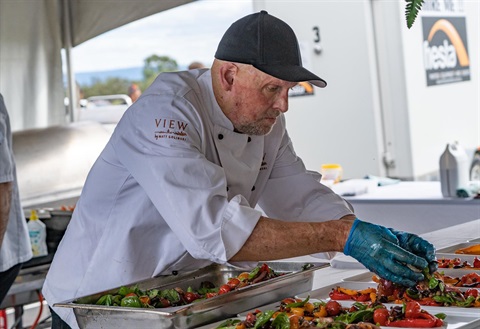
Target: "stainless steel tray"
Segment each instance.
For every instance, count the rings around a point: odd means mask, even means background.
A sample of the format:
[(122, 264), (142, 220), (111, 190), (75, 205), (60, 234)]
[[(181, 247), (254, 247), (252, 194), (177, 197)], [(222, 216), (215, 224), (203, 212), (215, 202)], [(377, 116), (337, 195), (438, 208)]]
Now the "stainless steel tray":
[[(314, 271), (329, 266), (328, 263), (314, 263), (312, 268), (302, 270), (305, 262), (266, 262), (270, 267), (277, 272), (285, 274), (276, 278), (238, 289), (229, 293), (183, 306), (153, 309), (104, 306), (77, 303), (93, 301), (103, 294), (116, 292), (120, 287), (91, 295), (55, 304), (52, 306), (73, 308), (79, 327), (83, 329), (88, 328), (160, 328), (165, 329), (178, 328), (187, 329), (233, 316), (243, 311), (276, 301), (289, 296), (312, 290)], [(246, 270), (234, 267), (215, 264), (196, 271), (176, 276), (159, 277), (133, 283), (143, 290), (154, 289), (169, 289), (177, 287), (184, 289), (188, 287), (198, 287), (202, 281), (209, 281), (218, 286), (227, 282), (229, 278), (236, 276)]]

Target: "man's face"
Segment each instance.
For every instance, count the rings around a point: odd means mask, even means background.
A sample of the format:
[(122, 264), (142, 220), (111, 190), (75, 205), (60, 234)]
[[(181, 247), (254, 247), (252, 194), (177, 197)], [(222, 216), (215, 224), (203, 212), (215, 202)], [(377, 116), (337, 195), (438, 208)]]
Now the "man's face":
[(289, 89), (295, 86), (296, 82), (289, 82), (278, 79), (262, 72), (249, 65), (241, 64), (235, 64), (240, 68), (235, 76), (231, 91), (232, 97), (231, 108), (226, 114), (232, 122), (236, 130), (242, 133), (253, 135), (264, 135), (269, 133), (275, 123), (278, 116), (288, 110), (288, 93)]

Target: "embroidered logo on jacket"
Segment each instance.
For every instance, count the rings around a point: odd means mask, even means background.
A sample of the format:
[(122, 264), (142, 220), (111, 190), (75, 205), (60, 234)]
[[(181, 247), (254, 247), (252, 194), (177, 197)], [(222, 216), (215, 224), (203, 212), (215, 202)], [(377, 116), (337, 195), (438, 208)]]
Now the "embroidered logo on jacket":
[(266, 153), (264, 153), (261, 164), (260, 171), (265, 170), (268, 168), (267, 162), (265, 161)]
[(155, 119), (155, 126), (158, 130), (155, 131), (155, 139), (157, 140), (162, 138), (166, 138), (179, 140), (186, 141), (187, 134), (185, 130), (187, 129), (188, 123), (179, 120), (173, 119)]

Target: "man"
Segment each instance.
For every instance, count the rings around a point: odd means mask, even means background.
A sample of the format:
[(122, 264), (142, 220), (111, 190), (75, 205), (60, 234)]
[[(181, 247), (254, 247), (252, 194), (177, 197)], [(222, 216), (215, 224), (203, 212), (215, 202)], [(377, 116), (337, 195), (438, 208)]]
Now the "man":
[(2, 94), (0, 94), (0, 304), (1, 304), (18, 274), (23, 263), (31, 259), (32, 254), (26, 219), (21, 208), (16, 175), (16, 168), (12, 148), (12, 136), (9, 118)]
[[(414, 235), (398, 232), (357, 220), (345, 201), (320, 183), (318, 174), (308, 172), (294, 151), (285, 127), (284, 113), (288, 110), (288, 91), (299, 81), (309, 81), (318, 87), (326, 87), (325, 81), (302, 67), (297, 40), (292, 29), (285, 23), (263, 11), (242, 18), (231, 26), (220, 41), (211, 70), (206, 69), (172, 73), (162, 73), (121, 119), (111, 139), (90, 172), (69, 226), (54, 259), (43, 290), (49, 304), (116, 287), (158, 275), (197, 269), (213, 263), (245, 262), (281, 259), (329, 251), (344, 251), (387, 279), (411, 285), (424, 277), (409, 269), (405, 264), (423, 268), (435, 262), (434, 246)], [(77, 325), (71, 310), (55, 308), (56, 312), (72, 327)], [(266, 215), (254, 208), (258, 204)]]
[(132, 83), (128, 88), (128, 95), (131, 99), (133, 104), (138, 98), (139, 98), (141, 94), (142, 94), (140, 89), (137, 84)]

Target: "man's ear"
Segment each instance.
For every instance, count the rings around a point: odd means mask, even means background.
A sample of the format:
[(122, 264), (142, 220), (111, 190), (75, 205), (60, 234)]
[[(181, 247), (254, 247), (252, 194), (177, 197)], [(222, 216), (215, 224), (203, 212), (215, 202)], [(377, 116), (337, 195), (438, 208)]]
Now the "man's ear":
[(232, 87), (235, 78), (238, 71), (238, 67), (233, 63), (229, 62), (226, 62), (221, 65), (219, 72), (220, 78), (220, 83), (222, 87), (222, 89), (226, 91), (230, 91)]

